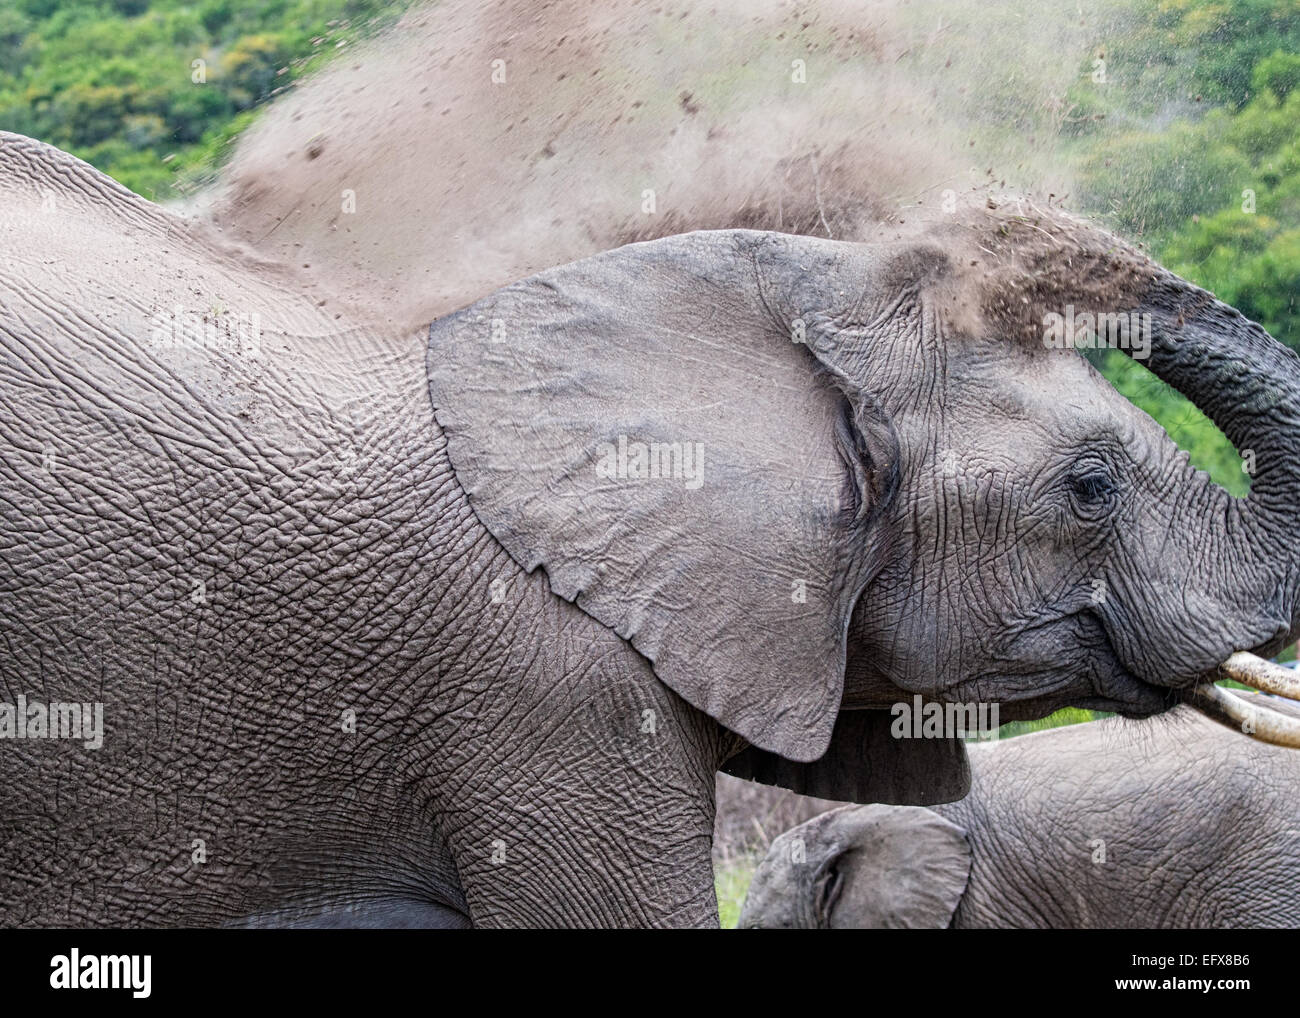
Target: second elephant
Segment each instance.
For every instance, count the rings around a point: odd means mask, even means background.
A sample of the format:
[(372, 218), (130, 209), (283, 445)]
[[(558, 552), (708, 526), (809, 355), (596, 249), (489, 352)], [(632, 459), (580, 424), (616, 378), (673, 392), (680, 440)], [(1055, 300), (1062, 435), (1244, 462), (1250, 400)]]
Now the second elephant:
[(1256, 743), (1244, 748), (1231, 732), (1179, 709), (1165, 722), (1139, 732), (1119, 721), (1104, 721), (1029, 735), (971, 751), (972, 787), (967, 799), (931, 808), (879, 805), (842, 807), (821, 814), (776, 838), (754, 877), (739, 923), (745, 927), (896, 928), (1239, 928), (1300, 926), (1300, 810), (1295, 793), (1300, 783), (1300, 757)]

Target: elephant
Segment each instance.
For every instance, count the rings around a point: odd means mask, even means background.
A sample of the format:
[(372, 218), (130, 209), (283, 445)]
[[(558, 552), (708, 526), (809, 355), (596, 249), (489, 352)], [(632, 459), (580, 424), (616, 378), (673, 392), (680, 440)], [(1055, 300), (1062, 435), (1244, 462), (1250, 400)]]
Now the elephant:
[(1300, 811), (1293, 792), (1300, 783), (1300, 757), (1256, 742), (1244, 747), (1231, 732), (1179, 707), (1162, 723), (1151, 723), (1139, 734), (1114, 718), (1043, 731), (973, 748), (971, 792), (961, 801), (929, 807), (882, 805), (844, 806), (822, 813), (776, 837), (754, 875), (740, 918), (741, 928), (1244, 928), (1300, 926), (1300, 884), (1295, 864), (1300, 855)]
[[(1297, 630), (1300, 360), (1253, 322), (1109, 235), (1056, 209), (1031, 218), (994, 208), (849, 241), (744, 229), (693, 231), (620, 247), (516, 281), (414, 332), (376, 320), (341, 296), (307, 292), (289, 270), (138, 197), (76, 158), (27, 137), (0, 134), (0, 345), (0, 914), (9, 926), (717, 926), (710, 846), (718, 771), (840, 801), (929, 805), (961, 798), (970, 778), (960, 726), (926, 739), (893, 737), (896, 704), (1000, 705), (1002, 720), (1040, 717), (1068, 703), (1142, 719), (1187, 702), (1261, 738), (1296, 745), (1296, 721), (1252, 708), (1212, 684), (1225, 662), (1265, 690), (1286, 683), (1246, 654), (1270, 655)], [(1193, 469), (1158, 425), (1120, 397), (1077, 352), (1043, 342), (1042, 319), (1067, 305), (1150, 316), (1151, 369), (1196, 401), (1259, 466), (1248, 498), (1235, 500)]]

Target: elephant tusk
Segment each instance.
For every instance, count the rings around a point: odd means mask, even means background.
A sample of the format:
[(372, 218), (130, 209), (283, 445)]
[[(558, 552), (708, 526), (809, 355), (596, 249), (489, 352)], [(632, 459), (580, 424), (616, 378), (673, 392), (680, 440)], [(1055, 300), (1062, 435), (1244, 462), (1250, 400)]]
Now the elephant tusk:
[(1220, 670), (1225, 676), (1254, 689), (1293, 700), (1300, 700), (1300, 672), (1278, 665), (1247, 652), (1235, 652), (1220, 666)]
[(1259, 741), (1284, 747), (1300, 749), (1300, 718), (1271, 708), (1257, 706), (1223, 688), (1207, 683), (1195, 687), (1188, 701), (1189, 705), (1214, 721), (1239, 731)]

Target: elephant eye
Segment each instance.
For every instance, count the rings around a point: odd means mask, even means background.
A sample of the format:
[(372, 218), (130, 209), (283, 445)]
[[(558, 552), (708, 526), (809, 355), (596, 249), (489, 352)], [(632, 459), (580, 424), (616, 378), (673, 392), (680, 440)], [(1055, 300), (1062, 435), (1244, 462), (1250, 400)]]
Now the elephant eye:
[(1086, 509), (1093, 509), (1108, 504), (1115, 491), (1115, 485), (1109, 473), (1104, 470), (1094, 468), (1072, 475), (1069, 482), (1071, 493), (1079, 505)]

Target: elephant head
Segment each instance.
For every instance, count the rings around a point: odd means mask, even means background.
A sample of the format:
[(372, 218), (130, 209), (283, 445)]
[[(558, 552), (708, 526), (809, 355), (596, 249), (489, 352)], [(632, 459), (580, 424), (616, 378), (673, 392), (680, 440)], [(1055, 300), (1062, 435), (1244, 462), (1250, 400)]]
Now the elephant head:
[[(432, 326), (428, 362), (432, 400), (459, 480), (482, 521), (525, 569), (544, 568), (552, 589), (619, 633), (652, 662), (659, 679), (749, 743), (735, 772), (828, 798), (864, 800), (849, 776), (869, 767), (885, 784), (902, 752), (951, 799), (965, 791), (961, 753), (882, 745), (875, 722), (902, 696), (1000, 703), (1002, 719), (1041, 716), (1067, 703), (1144, 717), (1186, 700), (1220, 712), (1206, 686), (1235, 651), (1276, 651), (1297, 627), (1296, 493), (1300, 478), (1300, 360), (1245, 317), (1106, 235), (1055, 213), (1033, 220), (990, 211), (959, 226), (928, 227), (909, 237), (862, 244), (741, 230), (691, 233), (623, 247), (513, 284)], [(1257, 465), (1249, 497), (1237, 500), (1196, 470), (1157, 424), (1124, 400), (1077, 352), (1049, 341), (1043, 322), (1073, 309), (1124, 315), (1139, 328), (1126, 348), (1201, 407)], [(1256, 719), (1257, 734), (1295, 745), (1297, 725), (1273, 715)], [(937, 801), (899, 787), (874, 801)]]
[(870, 805), (841, 807), (821, 814), (776, 838), (753, 876), (739, 919), (739, 928), (948, 928), (966, 890), (972, 866), (972, 850), (965, 830), (929, 809), (915, 806)]

